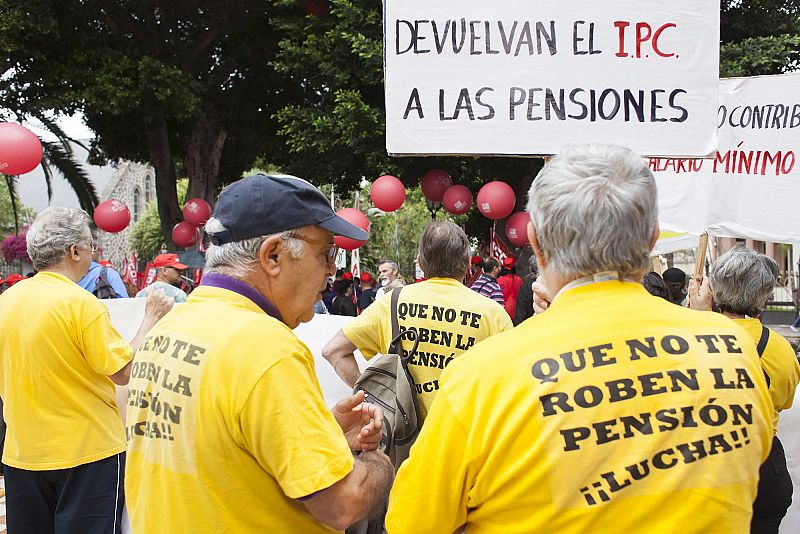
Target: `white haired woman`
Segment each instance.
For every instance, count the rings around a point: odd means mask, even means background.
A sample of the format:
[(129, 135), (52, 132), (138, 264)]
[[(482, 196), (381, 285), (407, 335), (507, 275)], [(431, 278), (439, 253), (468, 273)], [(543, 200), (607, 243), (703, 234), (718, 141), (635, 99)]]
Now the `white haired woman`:
[[(800, 367), (794, 351), (788, 341), (779, 334), (765, 327), (759, 319), (774, 289), (778, 274), (778, 266), (772, 258), (755, 252), (742, 246), (737, 246), (717, 259), (712, 266), (708, 277), (700, 285), (693, 279), (689, 285), (689, 299), (691, 308), (710, 311), (712, 298), (722, 314), (732, 319), (746, 330), (757, 345), (774, 410), (772, 419), (773, 433), (777, 432), (779, 412), (792, 406), (795, 389), (800, 379)], [(791, 503), (792, 485), (782, 444), (775, 435), (769, 457), (761, 467), (757, 498), (754, 503), (751, 533), (777, 533), (781, 521)]]

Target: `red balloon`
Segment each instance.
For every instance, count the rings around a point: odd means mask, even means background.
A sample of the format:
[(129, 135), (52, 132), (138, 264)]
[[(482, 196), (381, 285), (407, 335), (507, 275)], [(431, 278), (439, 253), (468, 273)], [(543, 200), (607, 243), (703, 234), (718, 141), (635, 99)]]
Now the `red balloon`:
[(527, 226), (531, 219), (529, 213), (525, 211), (520, 211), (510, 216), (506, 222), (506, 235), (512, 244), (519, 247), (527, 246), (529, 242), (527, 235)]
[(401, 181), (396, 177), (389, 175), (384, 175), (375, 180), (372, 185), (370, 191), (370, 196), (374, 205), (381, 210), (385, 212), (392, 212), (400, 208), (403, 204), (406, 197), (406, 191)]
[(186, 201), (186, 202), (183, 208), (183, 214), (185, 221), (197, 227), (203, 226), (211, 216), (212, 212), (210, 204), (203, 199), (199, 198), (194, 198)]
[(199, 233), (197, 227), (186, 221), (182, 221), (175, 225), (172, 231), (172, 241), (178, 246), (184, 248), (195, 245), (199, 240)]
[(43, 154), (43, 147), (38, 137), (31, 131), (16, 123), (2, 122), (0, 126), (0, 173), (11, 175), (18, 175), (30, 172), (40, 164)]
[(93, 216), (94, 221), (98, 228), (110, 233), (117, 233), (125, 229), (130, 222), (131, 216), (128, 207), (123, 203), (115, 199), (111, 199), (101, 203), (95, 208)]
[[(343, 208), (335, 213), (340, 217), (369, 233), (370, 228), (370, 224), (368, 219), (364, 213), (354, 208)], [(335, 236), (334, 241), (340, 248), (349, 251), (354, 250), (362, 246), (367, 240), (361, 241), (348, 238), (341, 236)]]
[(453, 181), (449, 174), (442, 170), (430, 170), (421, 178), (421, 188), (424, 196), (433, 202), (441, 202), (444, 194), (447, 189), (453, 185)]
[(442, 204), (449, 213), (456, 215), (464, 214), (471, 209), (473, 201), (473, 196), (470, 190), (466, 186), (458, 184), (460, 185), (453, 185), (446, 190), (442, 198)]
[(507, 217), (513, 210), (516, 203), (516, 199), (515, 194), (511, 186), (504, 182), (500, 181), (493, 181), (484, 185), (477, 194), (477, 205), (482, 214), (488, 218), (495, 220)]

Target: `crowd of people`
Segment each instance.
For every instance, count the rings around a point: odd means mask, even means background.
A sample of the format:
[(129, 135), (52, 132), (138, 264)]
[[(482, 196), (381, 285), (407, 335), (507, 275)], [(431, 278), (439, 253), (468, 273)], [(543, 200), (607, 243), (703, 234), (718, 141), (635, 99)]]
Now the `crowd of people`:
[[(674, 272), (649, 273), (649, 255), (659, 235), (654, 177), (642, 158), (621, 146), (590, 145), (565, 148), (543, 167), (528, 191), (530, 274), (517, 276), (516, 259), (474, 258), (465, 231), (450, 221), (430, 221), (419, 238), (417, 262), (426, 279), (406, 286), (395, 261), (380, 261), (376, 276), (336, 274), (334, 234), (364, 241), (367, 233), (335, 215), (325, 196), (309, 183), (293, 177), (254, 175), (224, 188), (205, 229), (210, 241), (201, 284), (178, 306), (179, 295), (165, 293), (183, 266), (174, 256), (159, 259), (159, 281), (146, 292), (145, 319), (129, 344), (112, 328), (106, 307), (77, 283), (91, 271), (96, 250), (87, 215), (78, 210), (51, 207), (39, 214), (28, 234), (28, 252), (39, 274), (0, 295), (0, 390), (8, 429), (4, 454), (9, 532), (118, 532), (124, 501), (134, 534), (157, 532), (370, 532), (375, 524), (391, 533), (496, 532), (618, 532), (775, 533), (791, 501), (791, 482), (776, 429), (780, 411), (792, 405), (800, 367), (788, 341), (758, 321), (776, 282), (777, 266), (766, 256), (738, 247), (715, 260), (707, 276), (695, 280)], [(362, 373), (353, 354), (356, 349), (371, 363), (394, 349), (401, 356), (413, 387), (419, 429), (408, 458), (395, 466), (384, 452), (390, 423), (409, 416), (370, 392), (359, 390), (327, 408), (309, 349), (292, 331), (317, 312), (353, 316), (324, 346), (321, 353), (344, 383), (353, 388)], [(128, 385), (124, 427), (114, 403), (114, 385)], [(391, 346), (396, 331), (412, 334)], [(24, 316), (27, 328), (12, 327)]]

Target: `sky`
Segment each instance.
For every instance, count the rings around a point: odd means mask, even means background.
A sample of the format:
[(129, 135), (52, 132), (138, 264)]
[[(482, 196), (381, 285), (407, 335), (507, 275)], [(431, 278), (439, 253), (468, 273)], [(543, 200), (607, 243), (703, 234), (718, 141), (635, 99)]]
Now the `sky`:
[[(17, 178), (17, 192), (24, 205), (38, 212), (49, 206), (80, 207), (77, 197), (66, 180), (54, 169), (52, 184), (53, 193), (52, 200), (48, 202), (47, 193), (47, 187), (41, 165), (34, 170)], [(82, 163), (97, 191), (98, 196), (102, 196), (103, 191), (115, 169), (109, 165), (102, 167), (87, 164), (88, 152), (78, 145), (73, 145), (74, 157)], [(94, 134), (83, 122), (81, 114), (58, 117), (57, 121), (67, 135), (88, 145), (89, 141), (94, 138)], [(35, 121), (24, 123), (24, 125), (45, 140), (50, 141), (56, 140), (55, 136), (44, 129)]]

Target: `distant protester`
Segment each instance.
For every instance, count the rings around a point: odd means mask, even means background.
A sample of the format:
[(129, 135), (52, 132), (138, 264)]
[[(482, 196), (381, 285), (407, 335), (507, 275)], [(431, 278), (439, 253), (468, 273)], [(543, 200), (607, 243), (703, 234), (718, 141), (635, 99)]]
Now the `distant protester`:
[(662, 275), (662, 277), (667, 287), (668, 300), (673, 303), (678, 305), (685, 306), (687, 302), (687, 278), (686, 273), (682, 270), (674, 267), (666, 269)]
[(642, 280), (642, 284), (651, 295), (663, 298), (669, 301), (667, 287), (662, 277), (658, 273), (651, 271), (644, 275)]

